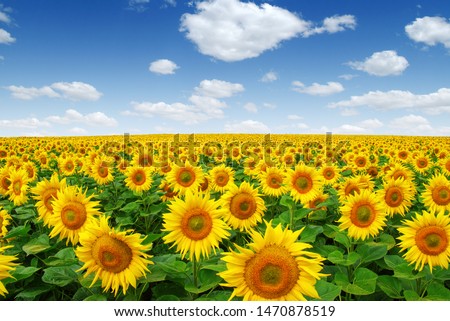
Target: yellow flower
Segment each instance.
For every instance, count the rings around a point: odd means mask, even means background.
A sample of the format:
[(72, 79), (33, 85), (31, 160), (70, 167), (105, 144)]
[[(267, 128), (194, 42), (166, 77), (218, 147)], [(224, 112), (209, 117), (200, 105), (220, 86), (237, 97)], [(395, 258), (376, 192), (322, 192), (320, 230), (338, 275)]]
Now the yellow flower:
[(450, 261), (450, 219), (449, 215), (443, 212), (435, 213), (423, 211), (422, 215), (417, 215), (411, 220), (406, 220), (403, 222), (404, 226), (397, 229), (401, 235), (398, 239), (401, 241), (399, 245), (402, 250), (407, 252), (404, 255), (405, 259), (412, 264), (415, 264), (415, 269), (421, 271), (426, 263), (428, 264), (431, 271), (435, 265), (447, 269)]
[(144, 252), (151, 250), (151, 244), (144, 245), (140, 234), (136, 233), (130, 234), (130, 231), (119, 231), (108, 226), (108, 218), (102, 216), (97, 220), (91, 222), (84, 231), (79, 234), (79, 239), (80, 245), (76, 248), (75, 252), (80, 261), (85, 264), (78, 271), (86, 270), (85, 277), (92, 273), (96, 274), (90, 286), (92, 287), (99, 278), (102, 283), (102, 288), (106, 291), (111, 290), (116, 296), (120, 287), (125, 295), (129, 286), (136, 288), (137, 280), (149, 271), (147, 266), (154, 263), (147, 259), (152, 257)]
[(49, 180), (45, 179), (37, 183), (37, 185), (30, 190), (36, 196), (32, 197), (37, 201), (35, 205), (38, 210), (39, 218), (43, 221), (45, 226), (49, 224), (50, 217), (53, 215), (53, 209), (52, 202), (57, 195), (58, 190), (66, 188), (66, 180), (65, 178), (60, 181), (57, 174), (55, 172)]
[(266, 208), (264, 204), (264, 200), (259, 196), (257, 189), (255, 189), (248, 183), (244, 181), (238, 188), (235, 184), (220, 198), (220, 202), (223, 209), (224, 220), (231, 225), (234, 229), (247, 230), (253, 227), (262, 221), (262, 217)]
[(430, 211), (435, 212), (439, 212), (450, 211), (450, 183), (448, 179), (442, 174), (434, 175), (426, 185), (425, 183), (426, 190), (422, 194), (424, 204)]
[(342, 230), (348, 230), (348, 235), (356, 239), (364, 240), (370, 236), (374, 236), (378, 235), (380, 231), (386, 224), (386, 213), (384, 207), (376, 194), (372, 193), (368, 190), (364, 190), (359, 194), (349, 195), (341, 208), (342, 216), (338, 221), (340, 224), (339, 228)]
[(209, 173), (211, 189), (218, 192), (223, 193), (229, 189), (234, 183), (234, 172), (231, 168), (227, 167), (223, 164), (218, 166), (217, 166), (210, 170)]
[(28, 175), (26, 171), (22, 169), (17, 170), (13, 169), (10, 169), (9, 174), (9, 179), (8, 177), (9, 183), (8, 190), (6, 194), (9, 195), (9, 199), (14, 202), (14, 205), (18, 206), (22, 205), (27, 202), (28, 198), (27, 194), (28, 188), (28, 181), (29, 183)]
[(306, 250), (313, 247), (307, 243), (296, 242), (302, 230), (294, 232), (288, 229), (282, 229), (281, 224), (273, 228), (270, 223), (265, 222), (267, 226), (264, 236), (255, 231), (251, 231), (252, 242), (245, 248), (236, 245), (238, 252), (225, 252), (222, 260), (226, 262), (227, 270), (218, 274), (226, 281), (223, 285), (235, 288), (229, 300), (236, 296), (241, 297), (245, 300), (286, 300), (290, 301), (297, 300), (306, 300), (305, 296), (312, 298), (320, 298), (315, 288), (316, 281), (325, 275), (321, 273), (324, 258), (317, 254)]
[(202, 171), (200, 167), (194, 167), (187, 161), (183, 167), (174, 164), (172, 169), (166, 176), (167, 181), (171, 186), (175, 192), (179, 192), (183, 196), (187, 191), (191, 191), (193, 193), (197, 192), (200, 185), (203, 181), (204, 176)]
[(50, 237), (54, 237), (58, 235), (60, 239), (67, 239), (66, 244), (70, 242), (74, 245), (78, 244), (79, 234), (85, 230), (87, 224), (91, 222), (94, 218), (96, 216), (100, 214), (97, 207), (99, 202), (90, 200), (94, 195), (88, 196), (82, 192), (80, 188), (75, 186), (70, 186), (57, 192), (57, 196), (52, 203), (54, 213), (49, 220), (49, 225), (53, 227), (53, 228), (49, 235)]
[(8, 292), (1, 280), (7, 278), (12, 277), (10, 273), (11, 271), (15, 270), (15, 267), (19, 264), (12, 262), (16, 260), (16, 256), (3, 255), (4, 251), (13, 246), (7, 246), (5, 247), (0, 247), (0, 295), (5, 296)]
[(173, 243), (172, 247), (176, 246), (176, 251), (181, 253), (182, 259), (188, 254), (190, 260), (196, 259), (198, 261), (201, 256), (208, 257), (211, 251), (219, 247), (219, 242), (230, 235), (228, 231), (229, 227), (221, 220), (222, 212), (219, 208), (218, 202), (211, 199), (209, 194), (198, 193), (194, 194), (188, 190), (185, 195), (185, 199), (177, 198), (168, 205), (170, 212), (163, 215), (163, 231), (170, 232), (162, 238), (167, 243)]
[(412, 201), (414, 197), (414, 192), (412, 191), (412, 187), (409, 182), (404, 180), (402, 176), (395, 180), (391, 179), (383, 183), (383, 189), (381, 189), (377, 192), (386, 209), (386, 213), (392, 217), (393, 215), (398, 214), (404, 216), (406, 209), (407, 211), (412, 204)]
[(290, 190), (290, 194), (295, 202), (300, 202), (303, 204), (305, 204), (316, 197), (320, 193), (322, 186), (322, 180), (316, 169), (312, 167), (307, 166), (304, 164), (299, 164), (293, 169), (295, 170), (289, 169), (287, 171), (287, 186)]
[(126, 172), (126, 176), (125, 181), (127, 187), (133, 191), (137, 193), (141, 193), (150, 189), (152, 182), (152, 176), (150, 167), (142, 167), (134, 166), (128, 168)]
[(8, 232), (7, 227), (10, 223), (11, 217), (8, 212), (0, 207), (0, 243), (1, 241), (1, 240), (7, 233)]
[(112, 181), (113, 181), (114, 178), (112, 174), (113, 170), (113, 161), (107, 157), (103, 156), (101, 156), (96, 158), (91, 168), (90, 173), (90, 174), (95, 180), (98, 185), (104, 185)]
[(288, 190), (285, 184), (285, 176), (284, 172), (280, 169), (276, 167), (267, 167), (265, 171), (260, 172), (258, 176), (262, 191), (266, 195), (277, 197), (286, 194)]

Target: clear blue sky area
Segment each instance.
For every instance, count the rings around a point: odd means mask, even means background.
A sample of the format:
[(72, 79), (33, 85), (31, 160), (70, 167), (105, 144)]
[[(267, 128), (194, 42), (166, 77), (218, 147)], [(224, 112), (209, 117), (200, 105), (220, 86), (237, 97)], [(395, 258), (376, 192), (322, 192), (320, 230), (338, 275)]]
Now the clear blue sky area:
[(450, 136), (450, 1), (412, 0), (312, 0), (256, 1), (220, 0), (198, 1), (152, 0), (0, 0), (0, 136), (34, 136), (178, 133), (324, 133)]

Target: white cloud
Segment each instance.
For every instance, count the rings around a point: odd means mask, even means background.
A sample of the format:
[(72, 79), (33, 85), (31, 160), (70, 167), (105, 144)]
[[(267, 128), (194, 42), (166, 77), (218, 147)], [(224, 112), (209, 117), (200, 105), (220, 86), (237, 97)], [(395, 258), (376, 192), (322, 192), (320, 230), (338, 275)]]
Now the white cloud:
[(430, 46), (433, 46), (439, 43), (443, 44), (446, 48), (450, 48), (450, 25), (449, 21), (445, 18), (441, 17), (432, 17), (426, 16), (422, 18), (418, 18), (413, 22), (405, 27), (405, 31), (409, 38), (417, 42), (421, 42), (426, 44)]
[(48, 127), (51, 125), (46, 121), (42, 121), (36, 118), (32, 117), (32, 118), (19, 119), (13, 120), (0, 120), (0, 127), (5, 128), (18, 128), (37, 129), (43, 127)]
[(352, 116), (357, 115), (360, 113), (354, 108), (345, 108), (341, 110), (340, 114), (343, 116)]
[(263, 106), (266, 108), (271, 109), (276, 109), (277, 107), (276, 105), (272, 103), (266, 103), (268, 102), (264, 103), (263, 102)]
[(340, 107), (352, 107), (367, 106), (385, 110), (408, 108), (418, 108), (431, 114), (438, 114), (444, 112), (450, 112), (450, 88), (441, 88), (435, 92), (421, 95), (412, 93), (410, 91), (394, 90), (385, 92), (381, 91), (371, 91), (365, 94), (358, 96), (353, 96), (348, 100), (344, 100), (329, 104), (329, 107), (333, 108)]
[(174, 74), (176, 69), (179, 69), (179, 66), (175, 65), (177, 64), (172, 61), (167, 59), (160, 59), (150, 63), (149, 68), (150, 71), (154, 73), (166, 75), (170, 74)]
[(350, 80), (356, 77), (358, 77), (358, 75), (350, 74), (344, 74), (337, 77), (345, 80)]
[(373, 132), (374, 129), (377, 129), (384, 126), (384, 125), (381, 121), (376, 118), (372, 119), (368, 119), (358, 122), (354, 124), (345, 124), (339, 127), (334, 129), (333, 132), (340, 133), (368, 133)]
[(383, 126), (383, 123), (379, 120), (376, 118), (374, 119), (369, 119), (362, 121), (358, 123), (359, 126), (364, 128), (367, 129), (375, 129)]
[(244, 91), (243, 85), (238, 83), (232, 83), (225, 81), (214, 79), (210, 80), (204, 80), (200, 82), (199, 86), (195, 88), (196, 92), (201, 95), (210, 97), (219, 98), (223, 98), (230, 97), (236, 94)]
[(360, 126), (353, 125), (349, 124), (345, 124), (336, 129), (332, 131), (336, 133), (363, 133), (367, 130), (366, 129)]
[(69, 133), (76, 135), (83, 135), (87, 134), (87, 130), (83, 128), (78, 127), (74, 127), (69, 130)]
[(225, 132), (234, 133), (267, 133), (270, 131), (268, 127), (268, 126), (261, 122), (253, 120), (245, 120), (245, 121), (229, 123), (225, 124), (224, 128)]
[(51, 98), (63, 98), (76, 101), (81, 100), (97, 101), (102, 95), (96, 88), (89, 84), (81, 82), (58, 82), (52, 84), (49, 86), (44, 86), (40, 88), (17, 86), (12, 85), (4, 88), (10, 91), (13, 97), (22, 100), (29, 100), (44, 96)]
[(5, 13), (6, 12), (0, 11), (0, 22), (2, 22), (8, 24), (11, 22), (10, 16)]
[(298, 115), (292, 114), (293, 115), (288, 115), (287, 119), (288, 118), (290, 120), (300, 120), (304, 118)]
[(311, 95), (324, 96), (330, 95), (344, 91), (344, 87), (338, 82), (329, 82), (325, 85), (314, 83), (310, 86), (305, 86), (302, 82), (298, 81), (293, 81), (292, 84), (292, 90), (296, 91), (297, 92)]
[(81, 123), (92, 126), (106, 126), (111, 127), (117, 125), (117, 121), (113, 118), (106, 115), (102, 112), (95, 112), (84, 115), (77, 111), (73, 109), (68, 109), (63, 116), (59, 116), (55, 115), (47, 117), (46, 119), (48, 122), (60, 124), (65, 125), (73, 123)]
[(128, 2), (129, 6), (128, 8), (132, 10), (134, 10), (138, 12), (142, 12), (146, 10), (147, 8), (148, 3), (149, 5), (150, 0), (129, 0)]
[(412, 114), (409, 114), (409, 115), (393, 119), (390, 123), (389, 126), (396, 129), (404, 129), (415, 132), (428, 131), (434, 130), (433, 129), (429, 121), (425, 118), (421, 116)]
[(180, 31), (186, 32), (186, 37), (197, 45), (199, 51), (203, 54), (228, 62), (257, 57), (266, 50), (276, 48), (280, 42), (290, 39), (308, 30), (311, 24), (301, 19), (296, 15), (285, 9), (265, 3), (259, 6), (251, 2), (241, 2), (237, 0), (216, 0), (196, 2), (197, 14), (184, 14), (181, 19)]
[(13, 37), (12, 37), (10, 33), (5, 30), (1, 28), (0, 29), (0, 44), (8, 44), (13, 43), (17, 40)]
[(276, 81), (278, 78), (277, 73), (270, 71), (271, 72), (267, 72), (260, 80), (261, 82), (265, 82), (266, 83)]
[(330, 33), (334, 33), (343, 31), (346, 29), (350, 29), (354, 30), (356, 26), (356, 18), (352, 15), (334, 15), (336, 16), (324, 18), (322, 26), (313, 28), (304, 33), (304, 36), (310, 36), (315, 34)]
[(368, 57), (363, 61), (356, 61), (347, 63), (351, 68), (362, 71), (366, 72), (371, 75), (380, 76), (400, 75), (409, 65), (409, 64), (406, 58), (402, 56), (398, 56), (396, 51), (392, 50), (385, 50), (387, 51), (376, 52), (372, 54), (372, 56)]
[(253, 113), (257, 113), (258, 111), (258, 110), (257, 106), (253, 103), (249, 102), (244, 105), (244, 109), (245, 109), (249, 112)]

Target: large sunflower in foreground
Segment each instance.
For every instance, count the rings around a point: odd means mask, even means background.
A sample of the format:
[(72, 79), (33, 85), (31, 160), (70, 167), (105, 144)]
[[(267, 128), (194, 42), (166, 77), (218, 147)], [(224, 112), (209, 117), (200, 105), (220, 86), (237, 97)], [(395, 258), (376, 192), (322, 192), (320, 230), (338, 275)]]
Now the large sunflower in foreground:
[(231, 225), (234, 229), (247, 230), (253, 227), (262, 221), (262, 217), (266, 209), (263, 198), (259, 197), (258, 190), (253, 188), (248, 182), (242, 182), (240, 186), (238, 187), (234, 185), (230, 188), (228, 192), (222, 195), (220, 199), (221, 205), (223, 209), (224, 220)]
[(383, 183), (383, 189), (381, 189), (377, 192), (386, 208), (386, 213), (392, 217), (395, 214), (399, 214), (405, 217), (405, 213), (409, 208), (412, 204), (412, 201), (414, 197), (414, 192), (412, 191), (412, 187), (410, 183), (406, 181), (401, 177), (397, 179), (391, 179)]
[(78, 243), (79, 238), (79, 234), (85, 230), (87, 224), (91, 222), (94, 218), (96, 216), (100, 214), (97, 207), (100, 203), (97, 201), (92, 201), (91, 199), (94, 195), (88, 196), (82, 192), (80, 188), (75, 186), (68, 186), (67, 188), (57, 191), (57, 196), (52, 203), (54, 213), (49, 220), (49, 225), (53, 227), (53, 228), (49, 235), (50, 237), (54, 237), (58, 235), (60, 239), (67, 239), (66, 244), (70, 242), (74, 245)]
[(39, 217), (43, 222), (45, 226), (49, 224), (50, 217), (53, 215), (53, 207), (52, 202), (57, 195), (58, 190), (66, 188), (66, 178), (64, 178), (60, 181), (57, 174), (55, 172), (49, 180), (45, 179), (37, 183), (37, 185), (30, 190), (34, 194), (33, 198), (37, 201), (35, 205), (38, 211)]
[(196, 259), (198, 262), (201, 256), (208, 257), (211, 251), (219, 247), (220, 241), (230, 235), (228, 231), (229, 227), (221, 220), (223, 210), (219, 209), (219, 203), (211, 199), (209, 194), (198, 193), (194, 194), (188, 190), (184, 199), (178, 197), (168, 205), (170, 212), (163, 215), (163, 231), (170, 232), (162, 238), (167, 243), (173, 243), (172, 247), (176, 246), (176, 251), (181, 253), (183, 259), (187, 254), (190, 260)]
[(185, 165), (181, 167), (175, 164), (173, 166), (171, 171), (166, 175), (166, 179), (176, 193), (177, 191), (181, 195), (185, 195), (186, 191), (190, 191), (193, 193), (197, 192), (200, 185), (203, 181), (204, 175), (200, 167), (190, 165), (190, 162), (185, 162)]
[(429, 182), (425, 185), (426, 189), (422, 194), (423, 200), (424, 205), (431, 211), (438, 212), (450, 211), (450, 182), (443, 174), (439, 174), (432, 177)]
[(7, 246), (5, 247), (0, 247), (0, 295), (5, 296), (8, 292), (5, 287), (1, 280), (7, 278), (11, 277), (11, 276), (10, 272), (13, 271), (18, 264), (13, 262), (17, 258), (14, 256), (4, 255), (3, 252), (8, 248), (13, 246)]
[(450, 219), (449, 215), (443, 212), (437, 213), (423, 211), (422, 215), (417, 215), (411, 220), (407, 220), (403, 222), (404, 226), (397, 229), (401, 235), (398, 239), (401, 241), (399, 245), (402, 250), (407, 252), (404, 255), (405, 259), (412, 264), (415, 264), (415, 269), (419, 271), (423, 269), (424, 265), (428, 264), (431, 271), (434, 266), (438, 266), (447, 269), (450, 261)]
[(356, 239), (360, 239), (364, 240), (370, 236), (374, 236), (378, 235), (380, 231), (386, 224), (386, 212), (384, 207), (378, 196), (368, 190), (364, 190), (359, 194), (353, 195), (349, 195), (341, 208), (342, 215), (338, 222), (342, 224), (339, 226), (341, 230), (348, 230), (348, 235)]
[(93, 273), (95, 274), (91, 287), (99, 278), (105, 291), (111, 290), (116, 296), (121, 286), (125, 295), (130, 285), (135, 288), (137, 280), (150, 270), (146, 267), (150, 264), (154, 264), (148, 259), (152, 257), (144, 252), (151, 250), (151, 244), (142, 244), (143, 239), (139, 233), (129, 234), (129, 231), (118, 231), (108, 226), (108, 218), (103, 216), (88, 225), (85, 231), (79, 234), (79, 239), (80, 245), (76, 248), (75, 252), (80, 261), (85, 264), (78, 271), (86, 270), (85, 277)]
[(133, 191), (139, 194), (150, 189), (152, 182), (152, 172), (150, 167), (144, 167), (135, 166), (127, 168), (126, 175), (125, 182), (127, 187)]
[(303, 204), (305, 204), (316, 197), (320, 193), (322, 186), (322, 179), (320, 175), (315, 168), (308, 166), (304, 164), (299, 164), (293, 169), (288, 169), (287, 174), (287, 186), (290, 190), (290, 194), (295, 202), (300, 202)]
[(245, 248), (236, 245), (238, 252), (225, 252), (222, 260), (226, 262), (227, 270), (218, 274), (227, 282), (223, 286), (235, 287), (230, 299), (236, 296), (241, 297), (245, 300), (306, 300), (305, 296), (312, 298), (320, 298), (315, 288), (316, 281), (325, 275), (321, 273), (323, 258), (318, 254), (307, 251), (312, 245), (296, 241), (302, 230), (294, 231), (284, 229), (279, 225), (273, 228), (270, 223), (266, 223), (267, 227), (264, 235), (255, 231), (251, 232), (252, 242)]

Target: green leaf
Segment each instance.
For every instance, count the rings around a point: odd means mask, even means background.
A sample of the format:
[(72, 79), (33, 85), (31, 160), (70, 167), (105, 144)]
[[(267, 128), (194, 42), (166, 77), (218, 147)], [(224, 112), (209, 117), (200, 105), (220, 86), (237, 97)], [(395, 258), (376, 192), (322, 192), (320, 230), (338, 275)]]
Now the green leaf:
[(394, 276), (398, 278), (410, 280), (413, 280), (421, 278), (425, 276), (426, 272), (423, 270), (420, 272), (415, 271), (413, 267), (407, 263), (403, 263), (394, 267)]
[(346, 234), (342, 233), (336, 233), (335, 237), (334, 238), (335, 241), (343, 245), (347, 248), (350, 248), (351, 244), (351, 242), (349, 238)]
[(316, 238), (317, 235), (323, 232), (323, 227), (321, 226), (311, 225), (307, 225), (304, 229), (300, 235), (300, 241), (308, 243), (312, 243), (315, 242)]
[(228, 301), (232, 293), (231, 291), (212, 291), (211, 293), (207, 293), (195, 300), (197, 301)]
[(32, 254), (36, 254), (44, 251), (50, 248), (49, 239), (48, 235), (44, 234), (41, 234), (40, 236), (31, 240), (22, 247), (23, 251), (28, 255)]
[(346, 177), (352, 175), (352, 170), (350, 169), (348, 169), (344, 171), (341, 173), (341, 176)]
[(158, 262), (154, 264), (158, 266), (158, 267), (168, 274), (179, 273), (184, 273), (188, 271), (187, 265), (185, 262), (181, 261), (174, 261), (172, 262), (167, 262), (169, 263), (162, 262)]
[(395, 267), (406, 262), (404, 259), (397, 255), (386, 255), (384, 258), (385, 263), (393, 270)]
[(138, 203), (134, 202), (129, 202), (131, 203), (126, 204), (121, 210), (127, 213), (131, 213), (136, 211), (138, 210), (140, 205)]
[(156, 234), (152, 233), (149, 233), (146, 237), (144, 241), (144, 244), (148, 244), (153, 242), (157, 240), (163, 236), (163, 233)]
[(46, 283), (53, 284), (59, 286), (65, 286), (77, 280), (77, 274), (69, 267), (51, 267), (44, 269), (44, 275), (42, 276), (42, 280)]
[(345, 248), (350, 248), (351, 244), (351, 242), (348, 236), (336, 226), (334, 225), (326, 224), (323, 231), (324, 235), (328, 237), (345, 246)]
[(284, 206), (290, 208), (296, 205), (295, 204), (295, 203), (289, 194), (285, 194), (281, 196), (279, 204)]
[(334, 251), (328, 255), (327, 259), (334, 264), (345, 266), (349, 266), (354, 264), (361, 258), (359, 254), (355, 252), (352, 252), (345, 256), (342, 252), (338, 251)]
[(387, 254), (387, 249), (386, 245), (373, 245), (363, 244), (358, 246), (356, 251), (361, 255), (361, 258), (362, 262), (366, 263), (374, 261), (379, 259), (383, 257)]
[(316, 289), (319, 295), (320, 299), (313, 299), (311, 300), (324, 301), (332, 301), (341, 294), (341, 287), (323, 280), (318, 280), (315, 286)]
[(427, 296), (425, 297), (427, 300), (440, 301), (450, 301), (450, 290), (440, 283), (434, 282), (428, 286), (427, 291)]
[(342, 290), (348, 293), (356, 295), (367, 295), (371, 294), (375, 292), (377, 279), (378, 275), (370, 270), (365, 268), (358, 268), (355, 272), (353, 283), (349, 282), (347, 277), (345, 274), (341, 273), (336, 274), (335, 279), (336, 284), (342, 287)]
[(36, 299), (39, 295), (46, 293), (52, 290), (53, 290), (53, 286), (49, 285), (40, 285), (42, 286), (24, 289), (24, 290), (17, 294), (16, 299), (20, 299), (27, 300), (31, 301)]
[(34, 208), (35, 208), (33, 204), (29, 204), (31, 205), (27, 205), (20, 207), (15, 208), (15, 212), (18, 214), (11, 214), (12, 217), (19, 220), (25, 220), (36, 217), (36, 213)]
[(415, 291), (411, 290), (405, 290), (403, 293), (404, 296), (407, 301), (418, 301), (420, 300), (420, 296)]
[(403, 288), (401, 282), (396, 278), (391, 276), (385, 275), (380, 275), (377, 280), (377, 284), (384, 293), (391, 298), (396, 299), (401, 299), (404, 297), (401, 293)]
[(5, 239), (18, 237), (27, 235), (31, 228), (27, 225), (21, 225), (23, 226), (18, 226), (11, 229), (4, 237)]
[(72, 247), (66, 248), (65, 248), (61, 250), (53, 256), (51, 256), (44, 260), (44, 261), (47, 266), (68, 266), (79, 263), (78, 262), (78, 260), (75, 256), (74, 249)]
[(197, 289), (192, 282), (188, 282), (185, 286), (185, 290), (191, 293), (199, 294), (200, 293), (205, 292), (215, 287), (221, 282), (224, 280), (218, 276), (217, 276), (216, 272), (211, 270), (200, 270), (198, 274), (198, 280), (200, 285)]
[(15, 279), (15, 281), (17, 281), (29, 278), (31, 276), (37, 272), (41, 268), (31, 267), (25, 267), (21, 265), (20, 265), (16, 267), (16, 268), (11, 274)]
[(99, 294), (96, 294), (89, 296), (84, 299), (83, 301), (107, 301), (107, 297), (105, 295)]
[(308, 217), (309, 220), (323, 220), (327, 218), (327, 212), (324, 210), (315, 210), (311, 212)]

